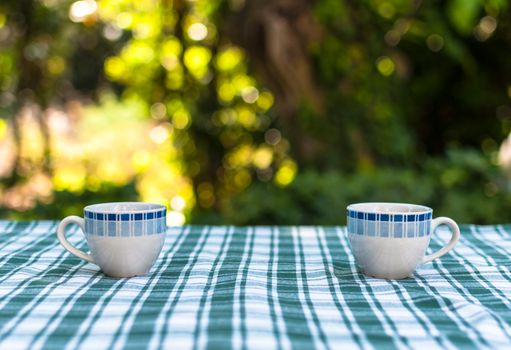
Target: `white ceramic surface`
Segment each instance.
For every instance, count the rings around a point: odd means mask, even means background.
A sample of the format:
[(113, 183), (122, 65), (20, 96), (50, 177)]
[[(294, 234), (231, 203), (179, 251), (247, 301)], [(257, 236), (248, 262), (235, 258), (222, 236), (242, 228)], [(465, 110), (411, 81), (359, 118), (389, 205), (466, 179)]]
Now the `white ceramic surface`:
[[(419, 264), (427, 263), (449, 252), (459, 242), (460, 232), (459, 227), (452, 219), (444, 217), (432, 219), (432, 209), (425, 206), (401, 203), (360, 203), (348, 206), (348, 236), (355, 259), (361, 271), (371, 277), (387, 279), (401, 279), (409, 277), (413, 274)], [(453, 233), (450, 241), (438, 251), (430, 255), (424, 255), (429, 243), (431, 235), (439, 225), (447, 225)]]
[[(166, 226), (165, 227), (166, 210), (164, 206), (150, 203), (132, 202), (107, 203), (88, 206), (84, 210), (85, 219), (77, 216), (70, 216), (63, 219), (57, 228), (57, 236), (63, 247), (75, 256), (99, 266), (104, 273), (113, 277), (130, 277), (147, 274), (150, 270), (161, 251), (164, 243)], [(84, 252), (71, 245), (65, 236), (65, 227), (70, 224), (76, 224), (80, 226), (87, 240), (91, 253)]]
[(425, 252), (429, 243), (429, 236), (410, 239), (407, 238), (401, 239), (382, 237), (371, 237), (354, 234), (350, 234), (349, 238), (352, 250), (359, 267), (364, 274), (371, 277), (387, 279), (401, 279), (406, 278), (413, 274), (417, 266), (422, 260)]
[(158, 256), (164, 244), (165, 234), (161, 235), (156, 235), (137, 237), (109, 237), (87, 236), (87, 240), (91, 253), (93, 262), (99, 266), (104, 273), (113, 277), (129, 277), (147, 274), (150, 270)]

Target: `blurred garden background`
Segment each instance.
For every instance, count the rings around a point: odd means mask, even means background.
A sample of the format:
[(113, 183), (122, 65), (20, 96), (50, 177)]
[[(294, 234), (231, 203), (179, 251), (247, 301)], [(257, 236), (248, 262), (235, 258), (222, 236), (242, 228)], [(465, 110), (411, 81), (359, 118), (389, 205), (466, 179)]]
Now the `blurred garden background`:
[(511, 141), (506, 141), (511, 129), (511, 7), (507, 0), (362, 0), (2, 0), (0, 8), (0, 217), (12, 219), (57, 219), (70, 214), (80, 215), (85, 205), (98, 202), (139, 200), (162, 203), (169, 207), (169, 224), (199, 223), (262, 224), (345, 224), (345, 205), (360, 201), (400, 201), (432, 205), (437, 215), (447, 215), (462, 223), (511, 223)]

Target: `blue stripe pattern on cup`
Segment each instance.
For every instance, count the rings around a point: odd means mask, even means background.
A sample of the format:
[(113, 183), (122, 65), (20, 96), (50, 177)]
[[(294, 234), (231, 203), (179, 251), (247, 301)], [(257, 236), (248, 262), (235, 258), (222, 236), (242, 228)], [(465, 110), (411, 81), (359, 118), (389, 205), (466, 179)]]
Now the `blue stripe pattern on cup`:
[(161, 234), (166, 231), (166, 209), (156, 211), (139, 213), (102, 213), (84, 210), (85, 228), (85, 233), (89, 235), (116, 237), (134, 237)]
[(161, 218), (166, 216), (166, 209), (154, 212), (140, 213), (100, 213), (84, 210), (84, 217), (87, 218), (96, 220), (119, 221), (134, 221)]
[(410, 213), (370, 213), (351, 210), (347, 210), (348, 228), (349, 233), (354, 234), (378, 237), (405, 238), (423, 237), (429, 235), (431, 226), (432, 212), (416, 214)]

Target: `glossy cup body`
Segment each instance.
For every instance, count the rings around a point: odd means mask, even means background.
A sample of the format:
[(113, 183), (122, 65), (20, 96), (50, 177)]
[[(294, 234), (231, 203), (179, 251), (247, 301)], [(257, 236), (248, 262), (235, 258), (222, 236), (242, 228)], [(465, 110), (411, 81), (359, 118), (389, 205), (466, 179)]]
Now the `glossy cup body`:
[(164, 243), (166, 228), (166, 210), (164, 206), (156, 204), (131, 202), (122, 202), (120, 203), (109, 203), (93, 205), (84, 208), (84, 233), (90, 249), (93, 262), (99, 266), (105, 274), (116, 277), (128, 277), (147, 274), (160, 253)]
[(411, 276), (416, 268), (422, 261), (430, 239), (433, 209), (418, 205), (394, 203), (361, 203), (348, 206), (347, 216), (349, 241), (357, 264), (363, 273), (372, 277), (388, 279), (401, 279)]

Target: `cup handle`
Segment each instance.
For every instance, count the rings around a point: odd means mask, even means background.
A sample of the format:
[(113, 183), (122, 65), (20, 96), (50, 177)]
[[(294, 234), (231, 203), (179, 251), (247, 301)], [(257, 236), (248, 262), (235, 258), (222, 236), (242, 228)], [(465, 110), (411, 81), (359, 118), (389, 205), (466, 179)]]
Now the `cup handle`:
[(455, 221), (447, 217), (440, 217), (432, 220), (431, 230), (430, 234), (433, 234), (439, 225), (446, 225), (450, 228), (452, 232), (452, 236), (448, 244), (436, 252), (432, 254), (424, 256), (421, 263), (423, 264), (431, 261), (444, 255), (454, 248), (454, 246), (458, 243), (460, 236), (460, 231), (458, 226)]
[(76, 216), (68, 216), (61, 221), (58, 226), (57, 231), (57, 237), (61, 245), (72, 254), (80, 258), (89, 262), (94, 263), (91, 255), (84, 252), (76, 248), (66, 239), (65, 234), (65, 229), (67, 225), (74, 223), (80, 226), (83, 232), (85, 231), (84, 226), (84, 219), (80, 217)]

